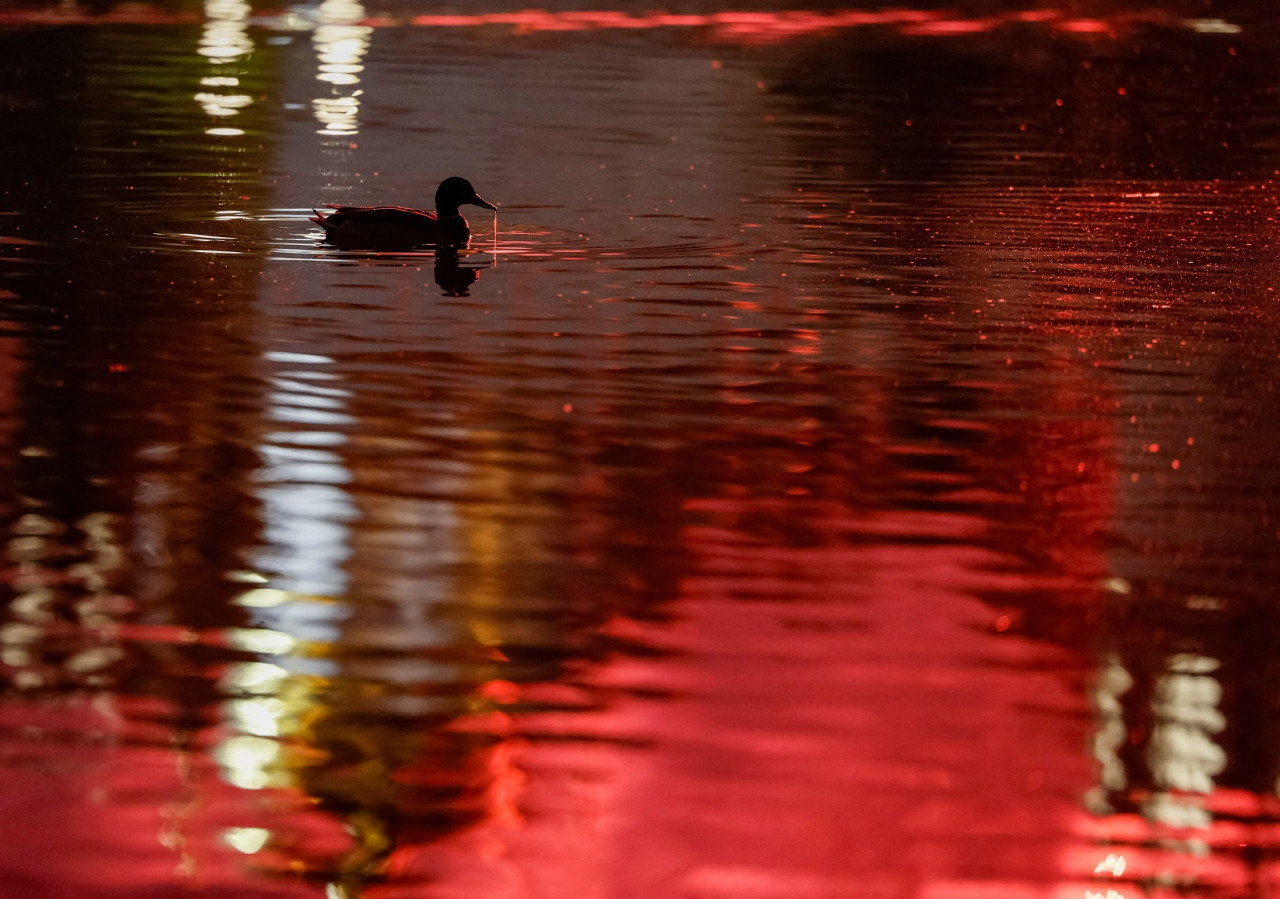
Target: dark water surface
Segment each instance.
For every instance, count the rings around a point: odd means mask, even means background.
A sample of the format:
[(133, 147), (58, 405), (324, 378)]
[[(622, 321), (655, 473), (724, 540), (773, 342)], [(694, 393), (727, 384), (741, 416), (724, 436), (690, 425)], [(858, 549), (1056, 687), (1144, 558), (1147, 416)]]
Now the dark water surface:
[[(973, 12), (716, 9), (583, 13), (371, 8), (340, 0), (285, 11), (215, 0), (200, 8), (0, 8), (0, 512), (8, 534), (0, 622), (0, 897), (422, 897), (426, 899), (1111, 899), (1280, 896), (1280, 264), (1280, 34), (1259, 17), (1130, 9), (1101, 18), (1032, 6)], [(306, 219), (320, 202), (423, 204), (450, 174), (466, 175), (502, 212), (473, 214), (474, 243), (456, 258), (330, 250)]]

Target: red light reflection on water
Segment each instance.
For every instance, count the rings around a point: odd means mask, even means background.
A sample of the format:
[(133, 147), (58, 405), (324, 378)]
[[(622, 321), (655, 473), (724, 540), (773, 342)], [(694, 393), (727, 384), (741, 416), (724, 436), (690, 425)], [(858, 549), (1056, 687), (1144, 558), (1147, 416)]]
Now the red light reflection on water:
[[(435, 897), (572, 895), (584, 899), (631, 899), (679, 895), (951, 897), (1008, 887), (1021, 895), (1044, 895), (1062, 879), (1062, 849), (1070, 840), (1078, 794), (1090, 781), (1089, 766), (1079, 751), (1087, 736), (1080, 696), (1052, 674), (1028, 675), (1020, 665), (1041, 653), (1033, 644), (994, 636), (992, 609), (962, 594), (985, 559), (969, 547), (936, 548), (925, 560), (915, 548), (746, 550), (735, 533), (712, 526), (689, 530), (685, 541), (703, 557), (677, 604), (678, 624), (644, 633), (642, 638), (681, 655), (681, 661), (619, 660), (592, 675), (593, 689), (615, 691), (620, 698), (585, 722), (580, 712), (513, 716), (522, 738), (508, 756), (523, 775), (496, 774), (490, 789), (492, 816), (484, 825), (436, 845), (405, 848), (393, 862), (398, 870), (438, 879)], [(814, 595), (778, 602), (766, 596), (794, 591), (794, 568), (829, 574), (804, 588)], [(715, 515), (752, 513), (751, 502), (725, 499), (714, 506)], [(622, 698), (652, 686), (676, 696), (659, 703)], [(409, 897), (413, 889), (388, 885), (371, 889), (370, 896)], [(921, 530), (909, 517), (880, 525), (903, 534)], [(974, 672), (974, 653), (990, 653), (991, 668)], [(520, 818), (497, 811), (513, 807), (512, 788), (519, 790)], [(1047, 726), (1029, 708), (1058, 710)], [(744, 602), (740, 591), (748, 588), (761, 598)], [(864, 616), (875, 621), (872, 634), (862, 632)]]
[(481, 14), (429, 14), (413, 17), (412, 23), (419, 26), (442, 27), (508, 26), (526, 32), (609, 29), (708, 28), (724, 39), (753, 42), (768, 41), (868, 27), (894, 28), (908, 34), (945, 36), (981, 33), (1016, 24), (1040, 24), (1069, 33), (1114, 33), (1144, 22), (1168, 24), (1176, 21), (1160, 14), (1126, 15), (1111, 21), (1073, 18), (1062, 10), (1048, 9), (1013, 11), (992, 16), (966, 18), (949, 11), (914, 10), (897, 8), (876, 11), (860, 10), (814, 11), (734, 11), (700, 14), (676, 14), (659, 12), (637, 15), (611, 11), (553, 12), (542, 10)]
[[(1036, 607), (1001, 609), (979, 598), (994, 583), (1041, 600), (1047, 584), (1010, 571), (1003, 553), (982, 546), (983, 518), (944, 511), (854, 512), (842, 500), (848, 489), (835, 481), (782, 480), (776, 487), (807, 486), (801, 501), (756, 494), (739, 483), (684, 503), (690, 520), (677, 539), (692, 561), (662, 626), (615, 619), (605, 628), (628, 642), (666, 652), (658, 658), (617, 656), (576, 683), (524, 685), (522, 700), (568, 711), (514, 711), (491, 716), (484, 725), (516, 742), (491, 760), (487, 821), (436, 844), (403, 847), (392, 860), (397, 871), (433, 881), (433, 898), (573, 896), (583, 899), (648, 899), (655, 896), (873, 896), (885, 899), (1082, 896), (1105, 852), (1079, 851), (1081, 795), (1094, 784), (1088, 700), (1063, 647), (1027, 636)], [(1093, 382), (1065, 366), (1044, 395), (1045, 420), (989, 464), (1027, 466), (1028, 493), (1054, 491), (1027, 502), (1029, 540), (1080, 548), (1074, 566), (1103, 569), (1088, 534), (1112, 512), (1114, 469), (1090, 459), (1072, 490), (1036, 473), (1080, 470), (1080, 446), (1107, 446), (1106, 424), (1066, 420)], [(771, 533), (806, 530), (804, 546), (751, 536), (747, 521)], [(407, 884), (371, 888), (370, 898), (418, 896)], [(585, 711), (579, 691), (610, 699)], [(499, 701), (512, 698), (506, 685), (484, 688)]]
[[(753, 43), (777, 41), (867, 27), (889, 28), (913, 35), (960, 36), (987, 32), (1011, 25), (1036, 24), (1067, 33), (1094, 35), (1121, 33), (1141, 24), (1183, 25), (1177, 17), (1156, 11), (1120, 14), (1110, 19), (1078, 18), (1056, 9), (1015, 10), (989, 16), (965, 18), (952, 11), (917, 10), (897, 8), (874, 11), (860, 10), (811, 11), (734, 11), (687, 14), (661, 12), (631, 14), (608, 10), (552, 11), (533, 9), (511, 12), (471, 14), (446, 13), (417, 15), (409, 21), (415, 26), (441, 28), (507, 27), (524, 33), (622, 29), (706, 28), (724, 41)], [(0, 24), (49, 25), (105, 23), (130, 24), (181, 24), (203, 20), (194, 13), (176, 13), (146, 4), (129, 2), (101, 12), (80, 6), (30, 9), (18, 8), (0, 11)], [(374, 27), (392, 27), (403, 23), (398, 19), (374, 16), (353, 24)], [(285, 15), (262, 11), (254, 14), (258, 21), (268, 21)]]

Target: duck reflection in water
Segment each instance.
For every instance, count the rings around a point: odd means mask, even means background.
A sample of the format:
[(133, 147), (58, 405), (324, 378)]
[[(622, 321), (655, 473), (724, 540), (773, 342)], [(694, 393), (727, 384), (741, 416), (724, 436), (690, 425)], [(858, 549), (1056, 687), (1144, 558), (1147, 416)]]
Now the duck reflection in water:
[(450, 177), (441, 182), (435, 194), (435, 212), (396, 206), (342, 206), (327, 203), (325, 207), (334, 211), (328, 214), (317, 211), (311, 220), (324, 229), (326, 242), (341, 247), (359, 249), (403, 249), (432, 245), (464, 248), (470, 241), (469, 224), (460, 212), (461, 205), (473, 205), (496, 211), (497, 205), (483, 199), (466, 178)]
[(434, 277), (437, 284), (446, 296), (464, 297), (469, 295), (469, 287), (479, 279), (479, 267), (475, 265), (461, 265), (458, 250), (454, 247), (441, 245), (436, 251), (434, 268)]

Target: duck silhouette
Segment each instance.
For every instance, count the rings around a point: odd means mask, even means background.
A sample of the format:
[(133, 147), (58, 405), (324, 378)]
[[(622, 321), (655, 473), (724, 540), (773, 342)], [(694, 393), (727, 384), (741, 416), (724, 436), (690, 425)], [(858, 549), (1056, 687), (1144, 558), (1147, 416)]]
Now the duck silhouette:
[(333, 210), (329, 215), (313, 209), (314, 217), (309, 219), (324, 228), (326, 241), (337, 246), (357, 248), (405, 248), (432, 245), (459, 247), (466, 246), (470, 237), (469, 225), (458, 209), (463, 205), (473, 205), (496, 211), (497, 206), (481, 198), (468, 180), (460, 177), (450, 177), (442, 181), (435, 194), (435, 212), (396, 206), (343, 206), (327, 203), (325, 208)]

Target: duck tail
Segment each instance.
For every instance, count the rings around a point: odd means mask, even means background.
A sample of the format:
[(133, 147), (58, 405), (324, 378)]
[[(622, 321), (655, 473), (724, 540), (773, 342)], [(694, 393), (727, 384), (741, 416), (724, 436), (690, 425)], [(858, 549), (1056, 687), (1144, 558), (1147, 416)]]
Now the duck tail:
[(310, 219), (310, 221), (321, 226), (327, 235), (336, 229), (336, 225), (328, 219), (332, 218), (332, 214), (327, 217), (319, 211), (314, 208), (312, 208), (313, 215)]

